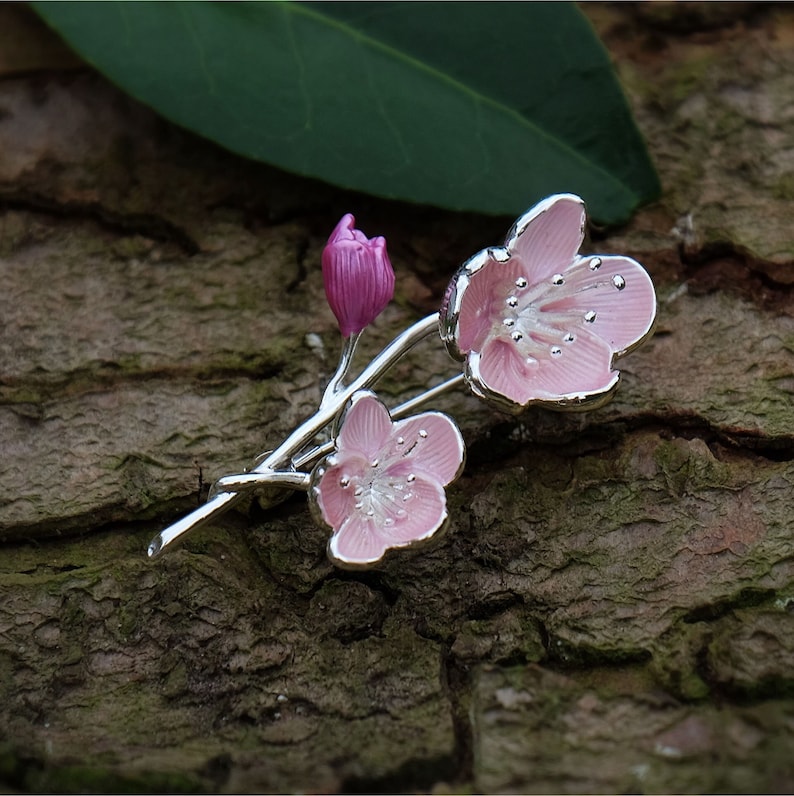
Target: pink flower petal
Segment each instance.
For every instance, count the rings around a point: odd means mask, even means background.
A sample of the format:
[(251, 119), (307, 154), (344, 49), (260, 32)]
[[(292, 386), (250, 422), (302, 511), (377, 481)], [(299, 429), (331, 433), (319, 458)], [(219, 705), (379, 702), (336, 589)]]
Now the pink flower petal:
[(439, 484), (418, 476), (407, 485), (411, 488), (403, 491), (390, 493), (389, 499), (379, 505), (373, 516), (368, 516), (365, 511), (355, 511), (329, 540), (329, 556), (340, 564), (365, 565), (378, 562), (389, 548), (403, 547), (430, 537), (440, 528), (446, 518), (446, 502), (444, 490)]
[(328, 548), (329, 557), (340, 564), (364, 565), (374, 563), (381, 559), (386, 549), (382, 539), (374, 525), (367, 517), (354, 516), (347, 519), (339, 531), (333, 535), (329, 541)]
[(518, 220), (508, 241), (507, 248), (519, 258), (525, 267), (525, 276), (531, 284), (544, 281), (569, 267), (575, 258), (584, 238), (585, 210), (583, 201), (578, 197), (568, 194), (551, 196), (534, 207)]
[(338, 449), (340, 453), (340, 461), (351, 454), (359, 454), (369, 459), (376, 458), (388, 439), (392, 428), (392, 424), (388, 409), (371, 393), (357, 393), (353, 399), (352, 405), (345, 415), (344, 422), (338, 437)]
[(471, 380), (485, 388), (485, 397), (492, 397), (492, 394), (503, 396), (513, 403), (524, 406), (533, 396), (532, 375), (537, 366), (520, 355), (515, 345), (505, 339), (493, 338), (484, 345), (482, 354), (472, 353), (469, 359), (469, 373)]
[(314, 495), (318, 507), (325, 522), (333, 528), (339, 528), (346, 518), (352, 515), (356, 500), (353, 489), (349, 488), (356, 475), (360, 475), (364, 469), (363, 460), (351, 461), (349, 457), (343, 465), (335, 465), (330, 467), (324, 472)]
[(656, 311), (655, 291), (651, 279), (643, 267), (631, 258), (619, 256), (593, 256), (579, 259), (575, 265), (563, 274), (565, 284), (546, 293), (543, 314), (568, 316), (575, 326), (580, 326), (588, 313), (592, 313), (588, 331), (604, 339), (617, 355), (625, 353), (644, 339), (652, 327)]
[(611, 369), (612, 359), (612, 350), (604, 341), (585, 330), (574, 336), (574, 340), (569, 343), (562, 342), (558, 348), (562, 353), (558, 356), (552, 356), (550, 348), (547, 356), (539, 360), (538, 370), (533, 380), (533, 390), (537, 399), (557, 401), (562, 399), (569, 400), (583, 399), (596, 393), (607, 392), (615, 386), (619, 377), (618, 372)]
[(388, 470), (389, 474), (406, 472), (424, 473), (444, 486), (455, 479), (462, 468), (465, 452), (464, 442), (456, 424), (444, 414), (433, 412), (427, 412), (396, 423), (394, 429), (395, 450), (402, 457), (394, 464), (390, 464)]
[(560, 341), (559, 345), (544, 346), (542, 355), (530, 360), (523, 359), (516, 348), (505, 339), (495, 339), (486, 345), (481, 355), (472, 355), (470, 359), (470, 378), (483, 387), (486, 397), (503, 396), (519, 406), (525, 406), (534, 401), (562, 402), (583, 400), (595, 394), (611, 390), (617, 382), (619, 374), (611, 369), (612, 351), (603, 340), (582, 330), (571, 342)]
[(488, 259), (483, 267), (470, 276), (462, 299), (458, 323), (459, 334), (457, 343), (460, 350), (465, 353), (472, 350), (480, 350), (492, 326), (495, 311), (499, 310), (501, 304), (506, 298), (516, 279), (522, 276), (523, 266), (517, 259), (512, 258), (504, 263)]

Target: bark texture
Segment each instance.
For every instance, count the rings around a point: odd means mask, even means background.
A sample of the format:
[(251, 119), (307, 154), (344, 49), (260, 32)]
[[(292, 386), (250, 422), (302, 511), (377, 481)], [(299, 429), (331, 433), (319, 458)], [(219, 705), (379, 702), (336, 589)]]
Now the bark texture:
[[(614, 402), (592, 414), (500, 416), (461, 391), (437, 403), (459, 420), (469, 449), (467, 472), (449, 491), (452, 522), (444, 538), (422, 553), (396, 555), (371, 573), (341, 573), (325, 557), (326, 532), (314, 526), (301, 496), (268, 511), (232, 512), (153, 565), (144, 556), (151, 534), (202, 501), (215, 478), (242, 469), (313, 411), (338, 354), (338, 333), (323, 296), (319, 252), (340, 215), (352, 210), (367, 233), (386, 235), (397, 274), (397, 298), (361, 343), (366, 355), (439, 303), (453, 269), (482, 246), (500, 242), (512, 221), (448, 213), (362, 197), (246, 162), (156, 118), (69, 54), (23, 6), (0, 6), (0, 472), (0, 788), (23, 791), (761, 792), (794, 789), (794, 405), (794, 111), (794, 7), (742, 4), (586, 5), (614, 58), (663, 179), (664, 195), (620, 230), (594, 232), (590, 250), (627, 252), (645, 264), (658, 285), (660, 312), (655, 338), (622, 362), (623, 381)], [(394, 403), (456, 371), (439, 344), (426, 343), (386, 378), (379, 391)]]

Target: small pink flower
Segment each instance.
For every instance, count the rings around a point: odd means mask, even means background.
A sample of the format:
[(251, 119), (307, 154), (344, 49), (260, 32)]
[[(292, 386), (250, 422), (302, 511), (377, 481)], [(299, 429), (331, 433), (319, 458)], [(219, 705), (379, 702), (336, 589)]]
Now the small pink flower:
[(458, 476), (463, 466), (465, 447), (457, 425), (446, 414), (426, 412), (393, 423), (388, 410), (370, 391), (360, 391), (354, 395), (336, 442), (337, 450), (315, 469), (309, 494), (313, 510), (333, 531), (328, 547), (329, 557), (338, 564), (350, 566), (370, 565), (380, 560), (389, 548), (404, 547), (429, 538), (443, 525), (447, 517), (445, 487)]
[(613, 360), (629, 352), (649, 336), (656, 314), (656, 299), (651, 279), (641, 265), (627, 256), (578, 255), (584, 235), (586, 208), (578, 196), (563, 193), (545, 199), (517, 220), (504, 246), (481, 251), (464, 264), (452, 280), (440, 314), (441, 334), (452, 356), (467, 362), (465, 375), (474, 393), (514, 412), (536, 403), (560, 409), (602, 402), (609, 398), (619, 379), (619, 372), (613, 369)]
[(383, 237), (368, 238), (360, 231), (354, 228), (355, 220), (352, 214), (346, 214), (337, 225), (326, 244), (322, 256), (322, 269), (326, 295), (330, 306), (338, 321), (342, 335), (346, 338), (360, 332), (380, 314), (393, 297), (395, 276), (386, 249), (386, 243)]

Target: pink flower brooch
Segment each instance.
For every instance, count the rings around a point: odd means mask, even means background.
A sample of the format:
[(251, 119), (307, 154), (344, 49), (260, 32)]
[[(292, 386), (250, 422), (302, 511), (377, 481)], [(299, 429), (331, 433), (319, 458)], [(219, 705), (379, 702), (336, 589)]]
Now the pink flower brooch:
[(618, 382), (619, 375), (612, 363), (649, 337), (656, 314), (655, 291), (649, 275), (639, 263), (625, 256), (579, 255), (585, 228), (585, 207), (580, 197), (566, 194), (548, 197), (517, 220), (503, 247), (485, 249), (469, 259), (452, 279), (440, 315), (442, 338), (453, 357), (466, 361), (466, 379), (474, 393), (513, 413), (536, 403), (563, 410), (607, 401)]
[(370, 565), (380, 560), (389, 548), (403, 547), (428, 539), (440, 529), (447, 518), (445, 486), (456, 479), (463, 467), (465, 448), (459, 429), (448, 416), (435, 412), (425, 412), (394, 423), (385, 405), (369, 391), (354, 393), (336, 442), (336, 451), (314, 470), (309, 496), (314, 513), (333, 530), (328, 547), (329, 558), (343, 566)]
[[(218, 479), (206, 504), (158, 534), (148, 547), (151, 559), (231, 506), (248, 490), (263, 487), (306, 490), (314, 517), (329, 529), (328, 558), (343, 568), (376, 566), (391, 549), (409, 547), (432, 539), (448, 520), (445, 487), (457, 478), (463, 467), (466, 446), (454, 420), (434, 410), (413, 414), (415, 409), (465, 381), (475, 395), (513, 413), (535, 404), (558, 410), (590, 408), (608, 400), (620, 379), (613, 363), (650, 336), (657, 308), (652, 280), (639, 263), (623, 255), (579, 255), (585, 228), (584, 202), (577, 196), (562, 193), (543, 200), (517, 220), (504, 246), (485, 249), (468, 260), (450, 282), (441, 310), (403, 331), (349, 382), (347, 377), (360, 335), (392, 299), (395, 279), (383, 238), (368, 239), (356, 228), (352, 214), (343, 216), (323, 251), (322, 267), (326, 293), (344, 339), (339, 365), (328, 384), (317, 411), (275, 449), (259, 456), (250, 471)], [(369, 388), (421, 339), (439, 333), (452, 357), (465, 362), (464, 372), (390, 410)], [(326, 443), (315, 443), (322, 431), (331, 437)]]

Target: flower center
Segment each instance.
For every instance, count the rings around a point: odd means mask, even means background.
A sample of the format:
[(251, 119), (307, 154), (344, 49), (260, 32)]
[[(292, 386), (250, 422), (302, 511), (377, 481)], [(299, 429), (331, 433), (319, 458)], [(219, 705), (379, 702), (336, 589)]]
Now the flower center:
[(410, 471), (406, 474), (404, 469), (398, 474), (387, 472), (389, 465), (400, 459), (415, 455), (417, 446), (426, 445), (429, 438), (428, 430), (419, 429), (415, 437), (407, 439), (399, 436), (394, 440), (395, 448), (394, 452), (386, 451), (384, 460), (372, 459), (355, 475), (342, 474), (338, 484), (345, 490), (352, 489), (354, 498), (354, 511), (376, 527), (387, 529), (407, 518), (413, 501), (418, 497), (414, 487), (416, 474)]
[(371, 464), (361, 476), (339, 479), (343, 488), (351, 488), (355, 499), (354, 510), (368, 522), (379, 528), (388, 528), (406, 518), (415, 494), (412, 486), (416, 479), (414, 472), (399, 476), (391, 476), (383, 472), (378, 462)]
[[(573, 317), (570, 312), (553, 312), (543, 310), (543, 306), (560, 297), (569, 289), (563, 274), (557, 272), (546, 281), (530, 285), (526, 277), (520, 275), (511, 286), (503, 299), (497, 299), (493, 307), (491, 336), (508, 341), (528, 364), (535, 365), (539, 361), (561, 358), (565, 348), (575, 341)], [(584, 320), (591, 323), (595, 320), (595, 310), (584, 315)], [(623, 287), (616, 285), (619, 290)]]

